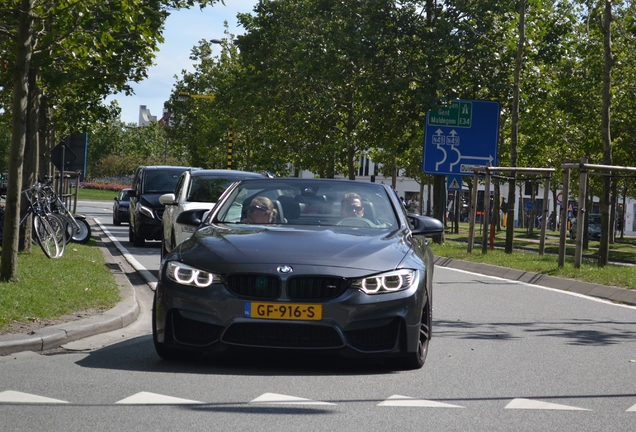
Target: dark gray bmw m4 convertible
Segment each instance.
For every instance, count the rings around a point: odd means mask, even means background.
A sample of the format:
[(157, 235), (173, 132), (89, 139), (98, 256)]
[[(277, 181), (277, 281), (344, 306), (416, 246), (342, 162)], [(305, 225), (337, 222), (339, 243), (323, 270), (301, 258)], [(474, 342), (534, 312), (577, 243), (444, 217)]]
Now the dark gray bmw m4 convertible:
[(175, 359), (223, 351), (236, 347), (260, 349), (326, 351), (348, 356), (381, 357), (390, 368), (413, 369), (422, 367), (426, 358), (432, 329), (433, 257), (427, 245), (427, 237), (442, 233), (444, 225), (436, 219), (408, 214), (391, 188), (382, 184), (343, 180), (289, 178), (285, 179), (250, 179), (231, 184), (208, 215), (205, 210), (185, 211), (179, 217), (179, 223), (198, 227), (195, 232), (162, 260), (153, 308), (153, 340), (157, 352), (163, 359)]

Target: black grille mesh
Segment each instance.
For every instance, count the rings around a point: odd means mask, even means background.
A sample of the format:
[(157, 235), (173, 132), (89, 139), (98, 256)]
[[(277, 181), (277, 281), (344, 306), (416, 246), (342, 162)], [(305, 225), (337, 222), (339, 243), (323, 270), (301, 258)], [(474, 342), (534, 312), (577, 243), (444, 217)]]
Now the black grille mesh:
[(344, 278), (328, 277), (292, 277), (287, 282), (287, 293), (289, 298), (293, 300), (325, 300), (335, 298), (342, 294), (347, 287), (347, 282)]
[(345, 335), (350, 345), (359, 350), (364, 351), (379, 351), (392, 349), (396, 345), (400, 330), (400, 321), (397, 317), (385, 326), (356, 330), (344, 331)]
[(223, 342), (234, 344), (249, 346), (290, 348), (337, 348), (343, 346), (343, 342), (337, 331), (334, 328), (326, 326), (316, 326), (295, 324), (271, 323), (236, 323), (230, 326), (223, 337)]
[(184, 317), (177, 311), (173, 310), (171, 314), (172, 318), (173, 336), (176, 341), (180, 343), (194, 345), (206, 345), (219, 341), (223, 327), (199, 321), (189, 319)]
[(258, 298), (278, 299), (281, 294), (281, 283), (279, 278), (274, 276), (260, 275), (248, 275), (231, 275), (227, 277), (227, 285), (229, 290), (233, 293), (239, 296)]

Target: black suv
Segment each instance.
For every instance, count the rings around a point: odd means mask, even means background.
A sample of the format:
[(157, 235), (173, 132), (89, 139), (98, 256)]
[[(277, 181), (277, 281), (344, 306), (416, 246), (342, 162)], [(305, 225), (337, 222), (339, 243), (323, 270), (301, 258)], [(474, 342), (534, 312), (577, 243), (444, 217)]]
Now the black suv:
[(191, 167), (173, 166), (140, 166), (137, 170), (133, 179), (131, 189), (128, 193), (130, 197), (129, 213), (130, 217), (129, 230), (129, 241), (136, 246), (144, 246), (146, 240), (161, 240), (161, 221), (165, 205), (159, 203), (159, 197), (164, 194), (173, 192), (180, 176)]

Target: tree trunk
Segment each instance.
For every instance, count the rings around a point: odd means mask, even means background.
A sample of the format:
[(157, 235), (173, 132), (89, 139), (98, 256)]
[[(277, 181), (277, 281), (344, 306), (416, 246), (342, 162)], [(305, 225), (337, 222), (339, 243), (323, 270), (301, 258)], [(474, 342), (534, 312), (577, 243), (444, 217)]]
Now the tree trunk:
[[(29, 72), (29, 86), (27, 110), (27, 128), (25, 144), (23, 170), (23, 179), (22, 183), (25, 187), (29, 187), (35, 183), (39, 160), (38, 156), (39, 150), (38, 136), (39, 112), (39, 90), (37, 86), (36, 72), (32, 67)], [(28, 218), (20, 227), (20, 234), (18, 248), (20, 252), (30, 253), (32, 244), (32, 218)], [(21, 209), (28, 209), (28, 203), (26, 197), (23, 193), (21, 196)]]
[[(519, 37), (514, 71), (513, 86), (513, 93), (511, 115), (511, 136), (510, 167), (517, 167), (518, 161), (518, 137), (520, 80), (525, 44), (525, 22), (526, 0), (520, 0), (519, 5), (519, 20), (518, 29)], [(513, 253), (514, 227), (514, 211), (516, 180), (516, 172), (512, 172), (508, 197), (508, 220), (506, 232), (506, 239), (505, 252), (509, 254)]]
[[(445, 196), (446, 195), (445, 188), (446, 184), (444, 175), (434, 175), (434, 190), (433, 213), (435, 218), (439, 220), (445, 225), (445, 207), (446, 209)], [(434, 236), (432, 240), (436, 243), (441, 244), (444, 242), (444, 232), (438, 236)]]
[[(611, 26), (613, 18), (612, 13), (612, 0), (605, 0), (605, 8), (603, 26), (602, 30), (604, 39), (604, 66), (602, 96), (602, 110), (601, 129), (603, 148), (603, 165), (612, 166), (612, 156), (610, 123), (611, 101), (611, 74), (614, 62), (612, 51)], [(611, 176), (602, 176), (602, 182), (601, 207), (601, 236), (599, 250), (598, 262), (599, 266), (604, 266), (608, 264), (609, 254), (610, 212), (609, 213), (611, 186)]]
[(27, 124), (28, 75), (32, 54), (33, 21), (32, 16), (33, 0), (22, 0), (20, 7), (19, 25), (16, 43), (16, 60), (13, 81), (12, 126), (12, 136), (9, 157), (9, 179), (6, 197), (6, 205), (4, 231), (2, 243), (2, 252), (0, 264), (0, 280), (7, 281), (17, 281), (17, 268), (19, 229), (19, 203), (22, 186), (23, 161), (25, 148)]

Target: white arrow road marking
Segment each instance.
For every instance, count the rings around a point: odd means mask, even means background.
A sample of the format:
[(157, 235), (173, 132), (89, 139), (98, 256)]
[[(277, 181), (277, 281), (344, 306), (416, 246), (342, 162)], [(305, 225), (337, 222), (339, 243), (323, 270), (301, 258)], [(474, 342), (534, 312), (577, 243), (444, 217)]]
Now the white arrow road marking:
[(172, 397), (149, 392), (141, 392), (134, 395), (116, 402), (116, 404), (136, 404), (140, 405), (161, 404), (202, 404), (203, 402)]
[(31, 394), (14, 391), (5, 391), (0, 393), (0, 402), (27, 403), (67, 403), (69, 402), (60, 400), (44, 397)]
[(583, 410), (590, 411), (587, 409), (577, 407), (532, 400), (528, 399), (520, 398), (516, 398), (511, 401), (504, 409), (530, 409), (553, 410)]
[(626, 410), (626, 412), (636, 412), (636, 405), (633, 406)]
[(308, 399), (291, 396), (272, 393), (266, 393), (264, 394), (249, 402), (249, 403), (262, 404), (280, 404), (303, 405), (336, 405), (336, 404), (318, 401), (315, 401)]
[(464, 407), (455, 405), (437, 402), (428, 400), (418, 399), (413, 398), (405, 396), (397, 395), (392, 395), (386, 400), (378, 404), (377, 406), (391, 406), (414, 407), (419, 407), (442, 408), (464, 408)]

